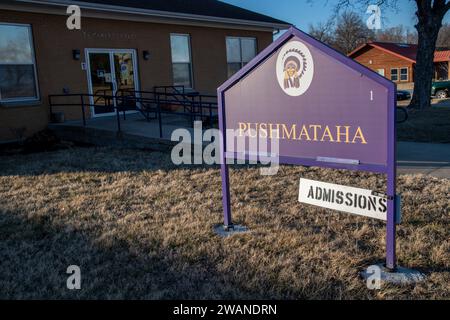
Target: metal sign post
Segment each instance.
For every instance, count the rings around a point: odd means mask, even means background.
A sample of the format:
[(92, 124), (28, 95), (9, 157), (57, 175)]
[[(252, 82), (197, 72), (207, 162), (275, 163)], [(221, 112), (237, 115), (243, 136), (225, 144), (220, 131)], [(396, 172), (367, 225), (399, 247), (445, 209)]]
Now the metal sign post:
[(220, 150), (224, 218), (224, 230), (233, 230), (230, 200), (229, 171), (226, 159), (239, 159), (243, 155), (253, 153), (255, 150), (227, 150), (227, 129), (240, 131), (253, 130), (258, 135), (268, 137), (268, 130), (277, 130), (280, 147), (278, 163), (362, 171), (387, 175), (386, 252), (386, 260), (385, 267), (390, 271), (396, 271), (396, 120), (396, 91), (395, 84), (299, 30), (292, 27), (231, 78), (218, 88), (219, 128), (221, 132)]
[(225, 156), (226, 137), (225, 116), (223, 110), (223, 99), (222, 94), (218, 94), (218, 109), (219, 125), (219, 129), (222, 134), (222, 138), (220, 140), (220, 153), (221, 167), (222, 189), (222, 199), (224, 215), (224, 227), (226, 231), (233, 228), (231, 213), (230, 197), (229, 182), (229, 172), (226, 155)]
[(387, 215), (386, 238), (386, 268), (391, 271), (395, 271), (397, 266), (396, 255), (396, 209), (397, 208), (396, 203), (397, 199), (396, 194), (396, 118), (396, 89), (390, 90), (388, 94), (388, 123), (390, 124), (388, 127), (388, 135), (389, 139), (387, 144), (388, 148), (387, 155), (388, 153), (387, 170), (387, 188), (388, 206)]

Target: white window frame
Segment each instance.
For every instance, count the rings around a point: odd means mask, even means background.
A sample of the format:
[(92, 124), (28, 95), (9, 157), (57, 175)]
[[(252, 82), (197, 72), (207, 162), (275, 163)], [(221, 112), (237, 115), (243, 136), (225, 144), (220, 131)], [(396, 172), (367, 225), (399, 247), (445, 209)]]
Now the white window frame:
[[(399, 69), (399, 81), (404, 82), (408, 82), (409, 78), (409, 68), (407, 67), (403, 67)], [(402, 70), (406, 70), (406, 80), (402, 80)]]
[[(14, 98), (2, 99), (0, 91), (0, 104), (13, 104), (23, 102), (36, 102), (40, 101), (40, 94), (38, 77), (34, 44), (32, 24), (8, 23), (0, 21), (0, 25), (27, 27), (29, 31), (29, 38), (31, 51), (33, 68), (34, 72), (35, 85), (36, 95), (35, 97), (30, 97)], [(0, 65), (18, 65), (15, 63), (0, 63)]]
[(228, 55), (226, 58), (227, 70), (228, 68), (228, 64), (235, 63), (240, 63), (240, 66), (241, 70), (244, 66), (244, 63), (247, 63), (243, 61), (242, 41), (243, 39), (247, 39), (254, 40), (255, 46), (255, 57), (258, 53), (258, 42), (256, 37), (251, 37), (231, 36), (226, 36), (225, 41), (226, 50), (227, 48), (228, 39), (237, 39), (239, 40), (240, 56), (240, 62), (229, 62), (228, 59)]
[(379, 68), (381, 69), (377, 69), (377, 73), (382, 76), (385, 77), (385, 69), (383, 68)]
[[(400, 76), (399, 72), (399, 68), (391, 68), (390, 71), (390, 75), (391, 81), (395, 82), (399, 82), (399, 76)], [(396, 77), (398, 78), (395, 80), (394, 81), (393, 76), (392, 71), (395, 70), (397, 71)]]
[[(189, 87), (185, 87), (185, 89), (192, 89), (195, 87), (194, 82), (194, 73), (193, 68), (194, 70), (192, 55), (191, 36), (190, 34), (180, 33), (170, 33), (169, 35), (170, 49), (171, 47), (171, 37), (174, 36), (184, 36), (188, 38), (188, 50), (189, 54), (190, 74), (190, 78), (191, 86)], [(173, 65), (177, 63), (178, 62), (173, 62), (172, 52), (172, 48), (170, 51), (171, 56), (172, 74), (172, 82), (175, 87), (173, 70)]]
[[(90, 53), (100, 53), (109, 54), (110, 63), (112, 61), (114, 53), (131, 53), (133, 57), (134, 78), (135, 86), (135, 90), (141, 90), (139, 79), (139, 70), (137, 50), (133, 49), (127, 49), (95, 48), (86, 48), (84, 50), (87, 68), (86, 71), (88, 87), (88, 92), (92, 95), (94, 94), (92, 82), (92, 77), (90, 61)], [(111, 114), (115, 114), (115, 110), (113, 113), (95, 114), (94, 97), (90, 95), (89, 100), (91, 105), (90, 108), (90, 113), (91, 117), (95, 118), (100, 117), (111, 116)], [(115, 92), (117, 88), (117, 80), (113, 72), (112, 77)], [(131, 111), (125, 111), (126, 114), (131, 114), (139, 112), (137, 111)], [(139, 92), (136, 92), (135, 96), (140, 97)], [(113, 101), (114, 107), (116, 107), (117, 101)], [(112, 70), (116, 67), (111, 64)]]

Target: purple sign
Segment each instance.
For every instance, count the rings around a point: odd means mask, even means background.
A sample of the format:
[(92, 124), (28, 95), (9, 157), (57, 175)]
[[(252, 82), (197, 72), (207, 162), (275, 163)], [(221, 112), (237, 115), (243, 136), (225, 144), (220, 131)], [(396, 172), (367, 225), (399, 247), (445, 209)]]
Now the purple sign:
[[(395, 109), (395, 85), (390, 81), (295, 28), (291, 28), (218, 89), (219, 105), (219, 124), (223, 137), (221, 142), (223, 201), (226, 227), (232, 227), (229, 194), (227, 158), (238, 158), (243, 155), (227, 148), (226, 130), (232, 129), (240, 135), (279, 140), (279, 163), (361, 170), (387, 174), (388, 182), (387, 194), (388, 202), (387, 231), (387, 257), (386, 266), (391, 269), (395, 268)], [(248, 149), (243, 153), (250, 153), (255, 151)]]

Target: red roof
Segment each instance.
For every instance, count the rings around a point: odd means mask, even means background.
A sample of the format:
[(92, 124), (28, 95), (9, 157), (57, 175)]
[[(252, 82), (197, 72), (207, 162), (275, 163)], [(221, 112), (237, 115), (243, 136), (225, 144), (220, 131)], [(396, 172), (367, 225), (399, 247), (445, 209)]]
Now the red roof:
[(434, 62), (441, 62), (450, 61), (450, 50), (446, 50), (444, 51), (436, 51), (434, 55)]
[[(411, 62), (415, 63), (416, 61), (417, 50), (418, 46), (415, 44), (390, 43), (385, 42), (370, 42), (363, 45), (356, 49), (347, 56), (351, 57), (367, 46), (371, 46), (405, 59)], [(444, 51), (436, 51), (435, 54), (434, 62), (439, 62), (450, 61), (450, 50), (446, 50)]]

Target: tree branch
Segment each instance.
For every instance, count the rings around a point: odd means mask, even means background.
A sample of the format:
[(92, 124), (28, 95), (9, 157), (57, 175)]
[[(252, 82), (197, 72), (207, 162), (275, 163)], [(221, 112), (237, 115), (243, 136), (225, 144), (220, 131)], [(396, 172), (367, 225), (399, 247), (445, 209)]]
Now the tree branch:
[(419, 15), (421, 15), (431, 10), (431, 0), (416, 0), (418, 11)]
[(338, 14), (339, 13), (344, 10), (346, 10), (350, 8), (354, 8), (357, 6), (363, 6), (367, 7), (372, 4), (378, 5), (380, 7), (387, 7), (393, 9), (397, 11), (398, 9), (398, 0), (360, 0), (356, 1), (344, 0), (339, 0), (335, 6), (335, 10)]

